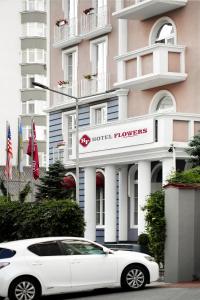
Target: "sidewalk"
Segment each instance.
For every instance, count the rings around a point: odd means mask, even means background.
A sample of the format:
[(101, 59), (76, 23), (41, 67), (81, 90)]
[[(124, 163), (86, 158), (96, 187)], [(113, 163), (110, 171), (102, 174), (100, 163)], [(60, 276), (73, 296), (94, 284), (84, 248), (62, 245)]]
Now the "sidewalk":
[(200, 290), (200, 281), (198, 280), (196, 281), (181, 282), (177, 283), (172, 283), (158, 282), (160, 281), (152, 283), (151, 286), (159, 287), (164, 288), (199, 288)]

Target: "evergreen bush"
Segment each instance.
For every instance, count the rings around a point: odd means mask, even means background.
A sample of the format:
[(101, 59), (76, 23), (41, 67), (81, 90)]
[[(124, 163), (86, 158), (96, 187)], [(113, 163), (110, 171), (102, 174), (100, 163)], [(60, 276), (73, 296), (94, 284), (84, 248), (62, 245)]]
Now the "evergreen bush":
[(158, 263), (164, 265), (164, 250), (166, 230), (166, 225), (164, 207), (164, 192), (165, 191), (161, 190), (150, 194), (150, 195), (147, 200), (144, 210), (146, 212), (145, 216), (146, 224), (146, 231), (148, 235), (149, 241), (149, 249), (151, 253), (154, 257), (157, 262)]
[(0, 202), (0, 242), (14, 240), (48, 236), (83, 236), (85, 223), (82, 210), (81, 210), (74, 200), (62, 200), (52, 201), (48, 200), (43, 202), (35, 203), (25, 202), (27, 203), (21, 203), (17, 201), (9, 202), (4, 201)]

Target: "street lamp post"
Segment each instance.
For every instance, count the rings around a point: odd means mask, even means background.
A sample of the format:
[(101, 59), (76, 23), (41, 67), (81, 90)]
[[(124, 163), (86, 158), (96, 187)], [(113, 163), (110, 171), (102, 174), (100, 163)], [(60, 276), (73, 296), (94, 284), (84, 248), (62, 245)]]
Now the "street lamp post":
[(59, 91), (55, 90), (40, 83), (36, 82), (33, 81), (32, 84), (34, 86), (36, 86), (46, 90), (48, 90), (52, 92), (60, 94), (71, 98), (75, 100), (76, 114), (76, 201), (79, 205), (79, 120), (78, 116), (79, 110), (78, 101), (78, 97), (73, 96)]

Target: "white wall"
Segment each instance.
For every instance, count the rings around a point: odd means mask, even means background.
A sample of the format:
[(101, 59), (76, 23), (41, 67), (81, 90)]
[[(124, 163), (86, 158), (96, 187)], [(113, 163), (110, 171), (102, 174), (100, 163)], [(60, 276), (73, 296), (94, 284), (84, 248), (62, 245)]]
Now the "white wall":
[(0, 154), (0, 165), (5, 165), (6, 129), (6, 120), (10, 121), (13, 145), (13, 149), (14, 155), (13, 166), (16, 162), (17, 150), (17, 120), (18, 116), (21, 112), (21, 108), (20, 93), (21, 84), (20, 65), (19, 66), (20, 58), (20, 45), (21, 23), (21, 18), (20, 14), (21, 6), (21, 0), (0, 0)]

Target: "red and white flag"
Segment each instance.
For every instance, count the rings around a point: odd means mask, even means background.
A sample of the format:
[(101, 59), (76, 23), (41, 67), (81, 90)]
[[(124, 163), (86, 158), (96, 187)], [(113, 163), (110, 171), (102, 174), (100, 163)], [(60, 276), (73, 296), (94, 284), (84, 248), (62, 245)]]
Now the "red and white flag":
[[(31, 127), (32, 125), (31, 132), (31, 136), (29, 137), (29, 141), (27, 151), (27, 155), (31, 156), (32, 158), (32, 164), (33, 176), (35, 180), (39, 178), (39, 162), (38, 149), (36, 137), (36, 133), (35, 124), (33, 120), (32, 121)], [(33, 144), (32, 142), (33, 140)]]
[(10, 125), (7, 121), (6, 126), (6, 141), (7, 139), (6, 144), (6, 164), (5, 169), (4, 173), (5, 171), (5, 177), (6, 175), (7, 179), (12, 179), (12, 160), (13, 156), (12, 143), (11, 134)]

